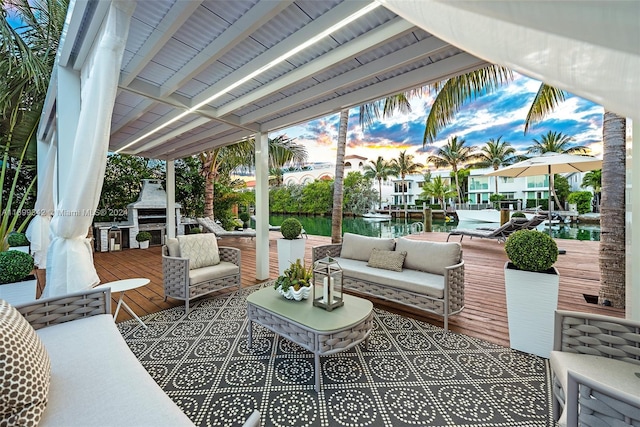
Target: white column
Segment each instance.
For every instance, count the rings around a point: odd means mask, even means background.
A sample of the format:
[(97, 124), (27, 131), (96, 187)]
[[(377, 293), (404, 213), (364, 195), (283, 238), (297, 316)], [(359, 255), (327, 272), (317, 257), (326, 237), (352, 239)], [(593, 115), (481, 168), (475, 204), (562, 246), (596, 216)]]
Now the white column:
[(269, 278), (269, 232), (268, 228), (269, 218), (268, 170), (268, 133), (259, 133), (255, 135), (255, 143), (256, 185), (255, 189), (256, 205), (256, 280), (265, 280)]
[(167, 196), (166, 217), (166, 234), (168, 238), (176, 238), (176, 220), (175, 197), (175, 164), (173, 160), (166, 160), (166, 192)]
[(73, 169), (71, 166), (71, 159), (73, 158), (74, 144), (75, 137), (78, 125), (78, 119), (80, 115), (81, 99), (80, 92), (81, 88), (80, 73), (70, 68), (59, 66), (57, 72), (58, 77), (57, 80), (58, 85), (56, 106), (57, 110), (57, 138), (58, 150), (55, 183), (57, 198), (53, 200), (55, 206), (63, 195), (61, 190), (66, 184), (69, 175)]
[(631, 141), (628, 140), (627, 151), (631, 153), (631, 159), (627, 163), (627, 181), (626, 234), (626, 317), (635, 320), (640, 320), (640, 263), (634, 261), (634, 255), (640, 254), (640, 227), (632, 227), (632, 223), (640, 224), (640, 145), (634, 145), (632, 141), (634, 136), (640, 134), (640, 127), (635, 121), (631, 125)]

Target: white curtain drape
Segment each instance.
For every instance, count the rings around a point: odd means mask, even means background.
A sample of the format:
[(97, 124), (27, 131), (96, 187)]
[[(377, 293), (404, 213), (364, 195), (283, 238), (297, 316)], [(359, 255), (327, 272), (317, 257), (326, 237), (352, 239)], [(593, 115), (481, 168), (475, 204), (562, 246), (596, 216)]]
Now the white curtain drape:
[(135, 7), (135, 2), (115, 1), (111, 5), (99, 39), (81, 70), (81, 106), (77, 129), (74, 140), (69, 180), (62, 184), (59, 201), (51, 222), (52, 240), (48, 250), (46, 286), (42, 297), (64, 294), (91, 287), (100, 282), (94, 267), (90, 241), (86, 238), (101, 192), (105, 169), (112, 113), (115, 99), (123, 52), (132, 12)]
[(31, 221), (25, 233), (30, 242), (30, 247), (34, 260), (35, 265), (40, 268), (46, 268), (47, 251), (50, 240), (49, 236), (50, 232), (50, 224), (54, 209), (53, 192), (52, 186), (53, 182), (56, 160), (57, 148), (55, 142), (50, 142), (48, 150), (44, 170), (39, 171), (38, 176), (39, 181), (37, 199), (34, 207), (35, 211), (35, 216)]
[(499, 64), (592, 101), (619, 115), (640, 121), (640, 1), (505, 1), (483, 0), (466, 1), (434, 0), (378, 0), (387, 8), (437, 37), (489, 62)]

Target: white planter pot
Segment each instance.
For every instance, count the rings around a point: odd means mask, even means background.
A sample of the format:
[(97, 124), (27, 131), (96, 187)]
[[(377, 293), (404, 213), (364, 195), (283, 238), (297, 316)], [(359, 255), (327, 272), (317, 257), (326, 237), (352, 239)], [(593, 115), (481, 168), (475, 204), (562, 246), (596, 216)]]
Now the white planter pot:
[(33, 275), (29, 275), (25, 280), (18, 282), (0, 285), (0, 298), (8, 302), (13, 305), (21, 304), (27, 302), (34, 301), (36, 297), (37, 278)]
[(293, 263), (298, 259), (304, 260), (305, 243), (305, 239), (295, 239), (291, 240), (283, 239), (278, 239), (277, 242), (279, 275), (284, 275), (284, 271)]
[(504, 266), (505, 283), (510, 343), (511, 348), (543, 357), (549, 358), (553, 345), (554, 318), (558, 300), (559, 276), (558, 270), (553, 267), (555, 274), (539, 273), (507, 268), (508, 262)]
[(147, 249), (149, 246), (149, 242), (148, 240), (146, 241), (139, 242), (139, 245), (140, 249)]
[(277, 292), (282, 295), (286, 298), (292, 300), (300, 301), (309, 297), (311, 290), (311, 286), (307, 286), (301, 287), (297, 292), (291, 285), (285, 293), (282, 289), (282, 286), (278, 286)]

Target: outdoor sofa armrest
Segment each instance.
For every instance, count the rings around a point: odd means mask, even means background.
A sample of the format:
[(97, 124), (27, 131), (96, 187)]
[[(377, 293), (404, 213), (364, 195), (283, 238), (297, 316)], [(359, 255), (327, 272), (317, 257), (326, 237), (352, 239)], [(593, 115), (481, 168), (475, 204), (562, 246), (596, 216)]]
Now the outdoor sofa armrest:
[(219, 249), (220, 260), (223, 261), (230, 262), (240, 267), (241, 257), (241, 253), (240, 249), (232, 247), (220, 246)]
[(601, 356), (633, 363), (640, 364), (640, 322), (627, 319), (595, 314), (557, 310), (555, 319), (554, 336), (554, 350), (568, 352)]
[(36, 330), (51, 325), (63, 323), (81, 318), (104, 314), (111, 314), (111, 292), (110, 288), (96, 288), (38, 300), (18, 305), (15, 307)]
[(327, 257), (339, 257), (342, 249), (342, 244), (330, 244), (326, 245), (317, 246), (312, 248), (312, 262), (314, 263), (320, 259)]
[[(464, 298), (465, 292), (465, 275), (464, 260), (461, 259), (459, 263), (451, 266), (445, 267), (445, 275), (444, 273), (445, 282), (444, 291), (449, 295), (445, 297), (445, 301), (449, 301), (448, 313), (456, 313), (464, 308), (465, 302)], [(462, 250), (459, 256), (462, 257)]]

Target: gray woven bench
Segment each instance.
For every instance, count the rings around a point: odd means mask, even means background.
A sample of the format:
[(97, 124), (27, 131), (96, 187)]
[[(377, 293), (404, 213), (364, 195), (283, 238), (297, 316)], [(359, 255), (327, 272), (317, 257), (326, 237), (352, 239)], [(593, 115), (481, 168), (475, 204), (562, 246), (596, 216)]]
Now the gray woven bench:
[[(448, 330), (448, 320), (450, 316), (460, 312), (464, 307), (464, 264), (461, 247), (458, 242), (444, 243), (421, 241), (402, 238), (395, 240), (361, 236), (345, 233), (342, 244), (334, 244), (318, 246), (312, 249), (313, 262), (326, 257), (336, 258), (343, 271), (343, 290), (366, 296), (370, 296), (400, 304), (426, 312), (442, 316), (445, 330)], [(389, 270), (386, 261), (399, 261), (401, 271)], [(372, 256), (384, 260), (379, 264)], [(407, 252), (404, 258), (399, 254)]]

